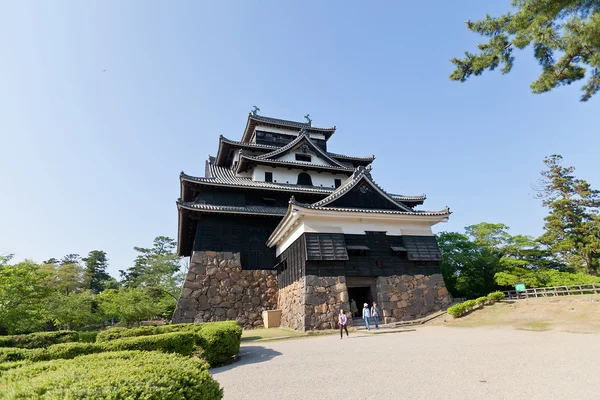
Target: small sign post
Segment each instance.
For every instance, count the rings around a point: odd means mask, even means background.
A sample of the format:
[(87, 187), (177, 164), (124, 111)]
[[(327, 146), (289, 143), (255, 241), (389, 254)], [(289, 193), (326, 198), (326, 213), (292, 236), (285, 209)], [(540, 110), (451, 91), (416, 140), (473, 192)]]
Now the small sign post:
[(515, 283), (515, 289), (517, 293), (517, 297), (518, 295), (520, 298), (520, 292), (526, 292), (526, 287), (524, 283)]

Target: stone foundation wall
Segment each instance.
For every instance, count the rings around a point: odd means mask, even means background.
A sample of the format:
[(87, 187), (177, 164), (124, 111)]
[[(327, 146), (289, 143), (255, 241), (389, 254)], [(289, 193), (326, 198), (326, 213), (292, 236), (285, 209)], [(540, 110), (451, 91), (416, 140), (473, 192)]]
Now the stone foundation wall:
[(277, 308), (282, 310), (281, 321), (281, 326), (301, 331), (304, 330), (304, 307), (305, 279), (301, 278), (292, 284), (280, 289), (278, 295), (278, 303)]
[(348, 302), (348, 295), (345, 276), (331, 277), (319, 277), (312, 275), (306, 275), (305, 280), (304, 314), (304, 329), (333, 329), (337, 328), (338, 315), (341, 307), (345, 307)]
[(428, 276), (419, 274), (417, 275), (402, 275), (398, 276), (378, 277), (376, 280), (378, 302), (383, 311), (384, 319), (385, 323), (395, 322), (420, 318), (449, 306), (451, 300), (445, 285), (441, 274), (433, 274)]
[(262, 311), (275, 309), (277, 305), (277, 283), (275, 271), (255, 270), (241, 270), (240, 253), (201, 251), (193, 253), (180, 298), (173, 316), (173, 323), (207, 322), (212, 321), (235, 320), (245, 329), (263, 326)]

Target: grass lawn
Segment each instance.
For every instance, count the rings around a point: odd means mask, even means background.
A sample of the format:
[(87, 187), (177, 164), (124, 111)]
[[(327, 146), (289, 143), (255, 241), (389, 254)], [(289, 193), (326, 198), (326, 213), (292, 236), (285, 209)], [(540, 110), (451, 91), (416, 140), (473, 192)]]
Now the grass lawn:
[(551, 330), (579, 333), (600, 333), (600, 295), (583, 295), (579, 296), (573, 296), (538, 298), (518, 300), (505, 300), (472, 312), (468, 315), (454, 320), (449, 314), (433, 321), (427, 325), (441, 325), (453, 327), (506, 326), (510, 326), (520, 330), (546, 331)]
[[(339, 334), (339, 330), (335, 329), (327, 330), (320, 330), (301, 332), (286, 328), (258, 328), (260, 329), (244, 330), (242, 334), (241, 342), (251, 342), (263, 339), (282, 338), (280, 339), (299, 338), (317, 336)], [(349, 332), (355, 332), (356, 330), (352, 328), (348, 328)]]
[(300, 332), (285, 328), (258, 328), (260, 329), (244, 330), (242, 334), (241, 342), (249, 342), (264, 339), (284, 337), (297, 337), (308, 336), (307, 332)]

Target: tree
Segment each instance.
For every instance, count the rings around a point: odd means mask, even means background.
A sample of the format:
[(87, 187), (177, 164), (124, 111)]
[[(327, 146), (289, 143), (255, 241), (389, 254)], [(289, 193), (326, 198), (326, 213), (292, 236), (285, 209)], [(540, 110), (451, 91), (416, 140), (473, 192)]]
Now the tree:
[(121, 271), (122, 282), (125, 286), (134, 288), (138, 287), (147, 289), (147, 293), (151, 295), (157, 305), (155, 315), (171, 315), (175, 308), (184, 277), (178, 257), (175, 253), (176, 243), (173, 239), (163, 236), (159, 236), (154, 239), (153, 247), (149, 248), (133, 247), (139, 253), (134, 262), (134, 266), (125, 271)]
[(3, 255), (0, 255), (0, 268), (8, 264), (13, 257), (13, 254), (7, 254)]
[(562, 85), (569, 85), (574, 82), (586, 78), (586, 67), (591, 68), (587, 81), (582, 88), (583, 94), (580, 100), (587, 101), (600, 89), (600, 3), (596, 0), (512, 0), (512, 5), (516, 10), (497, 17), (487, 15), (482, 20), (466, 22), (468, 29), (483, 36), (489, 37), (488, 43), (478, 44), (479, 52), (475, 54), (466, 51), (464, 59), (452, 58), (451, 62), (457, 67), (450, 76), (451, 79), (463, 82), (473, 75), (480, 75), (485, 69), (493, 70), (502, 65), (501, 72), (505, 74), (511, 71), (514, 61), (513, 48), (523, 49), (531, 45), (536, 58), (542, 69), (540, 76), (531, 85), (532, 93), (543, 93)]
[(547, 169), (542, 172), (537, 197), (543, 200), (543, 205), (549, 209), (549, 213), (545, 218), (544, 233), (538, 240), (549, 247), (554, 252), (560, 254), (563, 260), (575, 268), (583, 264), (589, 274), (598, 274), (600, 251), (600, 191), (592, 189), (586, 180), (577, 179), (574, 175), (575, 167), (562, 167), (562, 155), (553, 155), (544, 159)]
[(108, 262), (105, 251), (93, 250), (89, 252), (88, 257), (82, 259), (85, 264), (84, 280), (86, 288), (91, 289), (93, 293), (99, 293), (103, 291), (108, 283), (111, 279), (110, 275), (105, 271), (108, 265)]
[(66, 329), (79, 328), (86, 325), (98, 322), (100, 319), (94, 311), (94, 296), (91, 290), (85, 290), (75, 293), (65, 294), (60, 292), (56, 292), (49, 298), (49, 316), (56, 327)]
[[(446, 285), (451, 294), (456, 297), (474, 298), (485, 295), (497, 289), (497, 285), (493, 276), (502, 269), (499, 255), (467, 235), (454, 232), (444, 232), (438, 235), (438, 242), (443, 254), (443, 259), (441, 263), (441, 270)], [(474, 226), (469, 226), (466, 231), (473, 231)]]
[(47, 304), (47, 299), (51, 291), (44, 283), (45, 273), (38, 265), (29, 260), (13, 265), (5, 265), (0, 267), (0, 326), (10, 334), (14, 333), (29, 332), (41, 329), (47, 320), (48, 311)]
[[(79, 254), (69, 254), (65, 256), (64, 256), (62, 260), (60, 262), (61, 265), (70, 264), (80, 264), (81, 258)], [(52, 259), (48, 261), (53, 261), (56, 259)]]
[(133, 323), (138, 323), (143, 320), (155, 316), (156, 307), (154, 300), (147, 292), (144, 288), (134, 288), (122, 287), (117, 290), (113, 289), (109, 289), (97, 296), (99, 307), (104, 316), (110, 319), (115, 318), (121, 322), (129, 325)]

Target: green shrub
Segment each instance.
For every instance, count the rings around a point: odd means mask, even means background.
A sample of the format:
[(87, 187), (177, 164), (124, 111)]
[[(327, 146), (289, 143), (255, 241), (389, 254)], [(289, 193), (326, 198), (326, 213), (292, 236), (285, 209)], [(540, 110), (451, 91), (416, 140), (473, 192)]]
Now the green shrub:
[(79, 339), (79, 334), (74, 331), (56, 331), (52, 332), (41, 332), (24, 335), (0, 336), (0, 347), (35, 348), (41, 348), (60, 343), (77, 342)]
[(503, 292), (497, 291), (489, 294), (488, 294), (487, 298), (492, 302), (503, 300), (505, 298), (505, 294)]
[(222, 364), (228, 361), (239, 352), (242, 329), (235, 321), (227, 321), (223, 322), (205, 323), (201, 329), (195, 334), (198, 340), (198, 344), (202, 349), (202, 357), (212, 366)]
[(484, 305), (490, 300), (487, 297), (483, 296), (484, 297), (480, 297), (476, 299), (475, 298), (476, 305)]
[(461, 316), (464, 312), (465, 307), (464, 307), (463, 303), (459, 303), (452, 306), (447, 309), (447, 313), (451, 315), (455, 318), (457, 318)]
[(208, 370), (208, 366), (200, 361), (172, 354), (165, 354), (150, 352), (124, 351), (82, 356), (71, 360), (59, 360), (35, 363), (7, 370), (0, 377), (0, 398), (19, 398), (70, 399), (175, 399), (198, 399), (217, 400), (222, 398), (222, 390), (212, 378)]
[(96, 338), (99, 332), (97, 331), (86, 331), (84, 332), (80, 332), (78, 333), (79, 337), (79, 342), (89, 343), (93, 343), (96, 342)]
[(466, 309), (466, 311), (469, 311), (477, 305), (476, 301), (474, 300), (468, 300), (464, 302), (463, 301), (464, 306)]
[(102, 343), (95, 343), (106, 351), (136, 350), (149, 351), (160, 351), (168, 353), (175, 353), (183, 355), (190, 355), (195, 351), (197, 339), (193, 333), (181, 332), (168, 333), (150, 336), (132, 337), (114, 340)]

